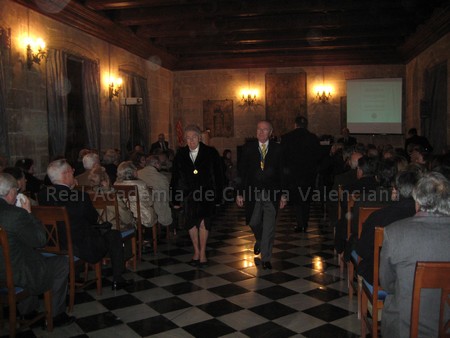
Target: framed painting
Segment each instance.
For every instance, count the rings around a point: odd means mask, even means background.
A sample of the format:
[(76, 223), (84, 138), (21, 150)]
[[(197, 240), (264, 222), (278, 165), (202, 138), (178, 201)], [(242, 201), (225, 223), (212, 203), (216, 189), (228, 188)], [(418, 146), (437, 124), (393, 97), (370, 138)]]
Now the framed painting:
[(204, 100), (203, 103), (203, 124), (204, 130), (208, 128), (211, 130), (210, 137), (234, 137), (234, 125), (233, 102), (232, 100)]

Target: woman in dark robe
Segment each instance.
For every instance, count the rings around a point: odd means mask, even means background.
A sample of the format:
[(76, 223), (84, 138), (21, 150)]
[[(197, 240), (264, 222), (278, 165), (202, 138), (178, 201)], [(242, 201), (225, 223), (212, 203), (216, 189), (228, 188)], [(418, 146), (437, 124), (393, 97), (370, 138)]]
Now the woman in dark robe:
[(188, 230), (194, 249), (194, 253), (190, 264), (194, 266), (207, 267), (206, 248), (206, 244), (211, 226), (212, 216), (214, 215), (216, 205), (222, 201), (223, 175), (220, 155), (215, 148), (208, 146), (201, 142), (201, 131), (196, 125), (190, 125), (185, 128), (184, 134), (185, 140), (187, 145), (179, 149), (173, 161), (171, 186), (172, 190), (172, 201), (175, 209), (184, 208), (185, 218), (185, 226)]

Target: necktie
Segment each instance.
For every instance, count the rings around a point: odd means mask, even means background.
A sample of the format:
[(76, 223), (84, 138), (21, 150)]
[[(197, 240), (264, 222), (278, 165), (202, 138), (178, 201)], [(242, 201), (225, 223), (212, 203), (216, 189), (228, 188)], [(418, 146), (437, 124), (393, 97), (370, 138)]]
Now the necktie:
[(264, 165), (265, 159), (267, 152), (266, 144), (261, 144), (261, 157), (260, 166), (263, 171), (264, 169)]

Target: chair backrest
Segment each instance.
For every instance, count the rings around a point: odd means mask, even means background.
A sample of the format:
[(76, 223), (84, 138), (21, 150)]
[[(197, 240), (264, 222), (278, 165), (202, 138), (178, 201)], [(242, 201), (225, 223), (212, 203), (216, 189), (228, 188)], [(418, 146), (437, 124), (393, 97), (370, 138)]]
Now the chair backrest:
[(447, 337), (450, 329), (450, 321), (444, 322), (445, 305), (450, 303), (449, 299), (450, 289), (450, 262), (419, 262), (416, 263), (411, 311), (410, 332), (410, 337), (414, 338), (418, 337), (419, 318), (420, 306), (420, 297), (422, 288), (437, 289), (441, 289), (439, 324), (439, 337)]
[(358, 238), (360, 238), (362, 231), (362, 229), (363, 225), (369, 216), (374, 212), (381, 209), (383, 207), (379, 206), (361, 206), (357, 209), (359, 209), (358, 216)]
[(378, 299), (378, 291), (381, 289), (379, 285), (379, 274), (380, 254), (381, 250), (384, 236), (384, 228), (380, 227), (376, 227), (375, 229), (374, 244), (374, 254), (373, 287), (373, 297)]
[(42, 222), (47, 234), (47, 242), (44, 251), (57, 254), (69, 255), (73, 255), (73, 250), (72, 243), (70, 222), (66, 208), (61, 206), (32, 206), (32, 214)]
[[(88, 193), (94, 207), (98, 211), (99, 215), (99, 223), (106, 222), (110, 222), (116, 225), (113, 229), (120, 230), (120, 217), (118, 204), (117, 197), (116, 193), (112, 192), (106, 193), (90, 191)], [(111, 212), (108, 213), (108, 210), (113, 211), (114, 216), (110, 217), (111, 216)]]
[(5, 271), (5, 280), (0, 280), (0, 288), (8, 288), (8, 303), (11, 304), (15, 301), (15, 290), (13, 278), (13, 274), (12, 270), (10, 257), (9, 244), (7, 234), (5, 230), (0, 227), (0, 240), (1, 252), (3, 256), (3, 260)]

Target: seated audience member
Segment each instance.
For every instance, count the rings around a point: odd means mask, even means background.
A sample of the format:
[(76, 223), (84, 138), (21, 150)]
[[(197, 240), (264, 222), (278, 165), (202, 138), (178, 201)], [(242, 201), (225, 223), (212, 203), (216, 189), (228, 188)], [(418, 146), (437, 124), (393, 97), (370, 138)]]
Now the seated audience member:
[(336, 223), (335, 238), (335, 247), (338, 253), (343, 252), (347, 244), (347, 218), (352, 216), (347, 213), (348, 204), (347, 201), (348, 197), (353, 194), (358, 194), (358, 203), (369, 201), (373, 202), (381, 200), (384, 194), (380, 194), (379, 184), (375, 177), (378, 166), (378, 160), (367, 156), (364, 156), (358, 159), (357, 176), (357, 180), (347, 185), (343, 186), (343, 194), (341, 204), (341, 215), (345, 215), (345, 217), (341, 217), (341, 220)]
[[(45, 246), (47, 239), (44, 227), (31, 213), (31, 207), (28, 201), (23, 203), (21, 207), (15, 207), (18, 185), (16, 179), (7, 173), (0, 173), (0, 225), (7, 234), (10, 251), (10, 256), (13, 272), (14, 283), (16, 287), (22, 287), (30, 292), (31, 296), (18, 303), (18, 312), (24, 316), (33, 316), (39, 307), (38, 296), (48, 290), (52, 289), (52, 306), (54, 326), (63, 326), (75, 322), (75, 317), (70, 317), (65, 313), (69, 266), (67, 257), (59, 256), (45, 257), (35, 249)], [(0, 264), (0, 278), (5, 281), (5, 272), (3, 264)]]
[[(115, 189), (111, 186), (109, 178), (104, 167), (98, 166), (91, 170), (89, 175), (89, 179), (91, 183), (92, 189), (96, 194), (102, 194), (115, 193)], [(132, 226), (135, 226), (135, 221), (132, 212), (127, 207), (121, 195), (117, 194), (116, 196), (117, 198), (120, 222), (120, 230), (128, 229)], [(107, 206), (107, 217), (108, 221), (114, 224), (116, 215), (114, 206)]]
[[(84, 156), (91, 152), (91, 150), (85, 148), (80, 150), (78, 156), (77, 161), (74, 165), (73, 167), (74, 169), (74, 175), (75, 177), (83, 173), (85, 170), (83, 163), (83, 160)], [(56, 159), (57, 158), (53, 159), (56, 160)]]
[[(411, 306), (415, 267), (416, 261), (450, 261), (450, 183), (441, 173), (431, 172), (424, 175), (418, 182), (413, 192), (417, 213), (412, 217), (401, 220), (391, 224), (384, 229), (384, 238), (380, 256), (380, 284), (385, 290), (387, 294), (384, 304), (381, 329), (383, 337), (410, 337), (410, 326)], [(440, 302), (440, 290), (428, 290), (422, 293), (419, 323), (419, 337), (437, 337)]]
[(165, 176), (158, 171), (161, 166), (159, 158), (157, 155), (151, 155), (147, 161), (147, 166), (137, 172), (138, 178), (145, 182), (152, 190), (153, 207), (157, 217), (157, 221), (164, 226), (168, 226), (173, 223), (172, 216), (172, 212), (169, 203), (170, 199), (169, 194), (169, 182)]
[(430, 158), (431, 158), (430, 154), (425, 151), (423, 147), (418, 145), (414, 145), (411, 150), (409, 154), (411, 163), (417, 163), (423, 166), (427, 169), (429, 169), (430, 163)]
[(157, 142), (151, 144), (150, 153), (151, 154), (157, 154), (154, 152), (158, 149), (159, 149), (163, 152), (169, 150), (169, 145), (167, 141), (165, 141), (165, 135), (162, 133), (158, 135), (158, 141), (155, 141)]
[(130, 155), (130, 161), (135, 165), (137, 169), (141, 169), (145, 167), (146, 163), (146, 156), (144, 153), (140, 152), (135, 152)]
[(85, 192), (74, 189), (75, 181), (72, 168), (66, 160), (62, 159), (51, 162), (48, 166), (47, 173), (53, 185), (40, 192), (38, 199), (40, 205), (59, 206), (64, 206), (67, 210), (71, 225), (71, 232), (74, 250), (74, 254), (84, 260), (93, 264), (99, 262), (109, 251), (113, 274), (113, 283), (112, 288), (117, 289), (122, 288), (131, 284), (131, 282), (126, 280), (121, 276), (124, 271), (124, 256), (121, 235), (118, 230), (99, 229), (95, 226), (98, 221), (98, 214), (91, 201), (89, 195)]
[(414, 199), (412, 197), (412, 192), (420, 176), (419, 172), (409, 171), (399, 172), (396, 178), (394, 187), (392, 191), (392, 195), (393, 204), (387, 206), (372, 213), (367, 219), (363, 226), (361, 235), (356, 245), (356, 251), (361, 260), (357, 268), (358, 274), (362, 276), (368, 283), (373, 284), (373, 270), (374, 248), (374, 241), (375, 227), (385, 227), (398, 220), (413, 216), (416, 212)]
[[(153, 208), (153, 201), (146, 183), (138, 178), (137, 169), (135, 165), (130, 161), (125, 161), (118, 166), (117, 177), (115, 184), (124, 185), (136, 185), (138, 189), (140, 204), (141, 217), (142, 225), (146, 227), (152, 227), (156, 223), (157, 219), (155, 212)], [(137, 216), (136, 199), (131, 199), (131, 210), (136, 218)]]
[(34, 162), (31, 158), (27, 158), (16, 161), (15, 167), (21, 168), (24, 171), (26, 180), (26, 186), (24, 190), (24, 191), (29, 192), (32, 194), (37, 194), (43, 187), (43, 181), (34, 176)]
[(173, 160), (170, 159), (170, 156), (173, 151), (172, 150), (168, 150), (168, 151), (157, 154), (159, 158), (160, 162), (160, 167), (159, 172), (165, 176), (169, 182), (171, 181), (172, 173), (172, 164)]
[(107, 174), (108, 174), (110, 182), (115, 182), (117, 177), (117, 167), (119, 159), (119, 154), (116, 150), (112, 149), (107, 149), (104, 154), (103, 159), (103, 166), (105, 169)]
[(97, 166), (101, 165), (100, 164), (99, 156), (95, 153), (91, 152), (84, 156), (82, 162), (83, 162), (83, 166), (85, 170), (83, 173), (75, 177), (77, 185), (90, 187), (91, 185), (90, 181), (89, 180), (89, 176), (90, 170)]
[(14, 177), (17, 181), (19, 190), (18, 189), (18, 194), (16, 204), (16, 206), (20, 207), (25, 203), (29, 203), (32, 205), (37, 205), (37, 201), (35, 199), (28, 197), (24, 194), (26, 187), (26, 183), (27, 181), (25, 177), (25, 174), (22, 169), (21, 169), (17, 167), (8, 167), (3, 170), (4, 173), (7, 173)]

